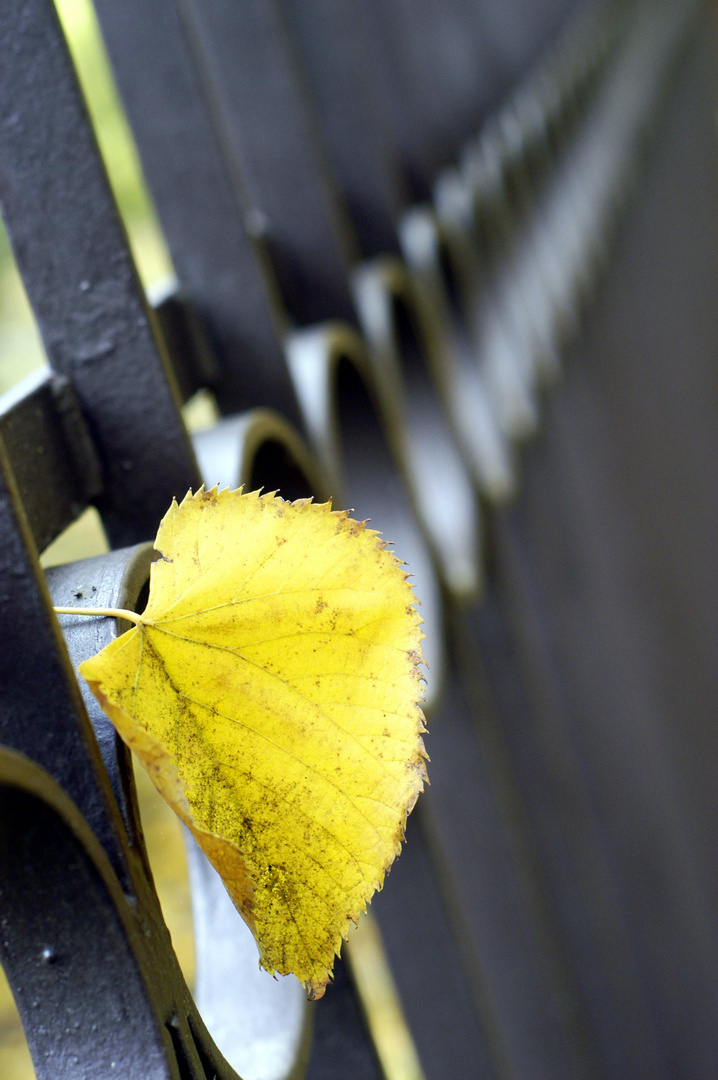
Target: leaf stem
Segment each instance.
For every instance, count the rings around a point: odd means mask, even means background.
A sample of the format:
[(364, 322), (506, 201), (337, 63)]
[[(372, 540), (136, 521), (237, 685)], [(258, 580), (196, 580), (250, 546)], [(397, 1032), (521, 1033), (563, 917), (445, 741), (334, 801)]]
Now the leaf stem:
[(124, 619), (138, 625), (142, 624), (144, 621), (141, 615), (133, 611), (126, 609), (104, 608), (84, 607), (80, 608), (74, 607), (54, 607), (55, 614), (63, 614), (85, 616), (113, 617), (120, 619)]

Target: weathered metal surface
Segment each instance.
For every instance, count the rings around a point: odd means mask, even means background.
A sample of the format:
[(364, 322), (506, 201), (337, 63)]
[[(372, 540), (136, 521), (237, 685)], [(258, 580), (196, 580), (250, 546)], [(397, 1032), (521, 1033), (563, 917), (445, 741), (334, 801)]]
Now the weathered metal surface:
[[(432, 1076), (449, 1078), (464, 1073), (472, 1056), (477, 1059), (477, 1075), (553, 1077), (592, 1077), (595, 1071), (595, 1051), (587, 1031), (584, 1007), (562, 948), (560, 929), (552, 923), (538, 885), (524, 826), (511, 801), (511, 771), (496, 752), (486, 727), (490, 698), (481, 699), (479, 716), (468, 707), (459, 670), (452, 668), (439, 706), (429, 714), (432, 782), (409, 829), (407, 849), (393, 869), (386, 892), (375, 901), (376, 917), (386, 922), (385, 941), (421, 1053)], [(445, 997), (427, 1011), (423, 987), (445, 984)]]
[(4, 748), (0, 752), (0, 897), (3, 912), (0, 957), (22, 1018), (38, 1080), (109, 1080), (117, 1076), (141, 1076), (153, 1080), (179, 1080), (182, 1075), (174, 1063), (169, 1032), (155, 1010), (135, 954), (137, 932), (127, 900), (120, 889), (96, 837), (64, 789), (36, 765)]
[(341, 5), (328, 0), (280, 0), (280, 8), (291, 36), (291, 42), (321, 130), (322, 139), (350, 218), (360, 253), (365, 258), (388, 252), (399, 253), (395, 222), (409, 197), (401, 178), (399, 159), (381, 90), (381, 69), (371, 45), (371, 29), (367, 24), (370, 14), (364, 0), (345, 0)]
[(210, 345), (200, 316), (183, 294), (175, 280), (152, 289), (151, 294), (152, 310), (172, 360), (173, 369), (182, 400), (186, 402), (201, 388), (218, 388), (222, 381), (222, 368)]
[(71, 384), (67, 379), (46, 368), (28, 377), (0, 398), (0, 433), (36, 547), (40, 552), (66, 527), (73, 522), (91, 501), (99, 496), (102, 490), (101, 468)]
[(202, 63), (198, 62), (195, 36), (182, 5), (166, 0), (146, 4), (140, 0), (98, 0), (96, 6), (106, 44), (181, 288), (203, 323), (223, 370), (215, 392), (224, 412), (252, 406), (278, 407), (293, 422), (300, 421), (280, 342), (285, 318), (275, 287), (261, 271), (262, 252), (248, 235), (262, 232), (229, 158), (224, 129), (213, 105)]
[[(165, 0), (149, 6), (99, 0), (104, 27), (182, 286), (157, 308), (187, 396), (200, 385), (215, 385), (225, 409), (252, 402), (265, 409), (229, 418), (197, 441), (213, 475), (299, 494), (327, 494), (310, 450), (267, 406), (280, 406), (310, 432), (331, 495), (380, 527), (416, 571), (429, 636), (433, 785), (412, 822), (410, 842), (376, 906), (427, 1077), (705, 1077), (718, 1068), (718, 948), (713, 715), (710, 513), (695, 492), (713, 491), (710, 364), (677, 371), (673, 354), (712, 356), (713, 205), (698, 200), (685, 227), (662, 216), (685, 184), (697, 191), (699, 131), (685, 124), (704, 70), (676, 104), (657, 174), (649, 173), (647, 217), (629, 220), (628, 245), (554, 403), (543, 400), (581, 323), (636, 181), (692, 3), (593, 4), (579, 33), (567, 32), (552, 60), (511, 96), (435, 187), (436, 175), (566, 16), (568, 4), (516, 4), (388, 0), (375, 13), (385, 32), (370, 43), (369, 21), (333, 100), (356, 7), (281, 1), (363, 254), (383, 257), (350, 272), (352, 256), (277, 7)], [(43, 1077), (104, 1076), (113, 1059), (148, 1076), (231, 1079), (185, 989), (149, 880), (126, 755), (91, 697), (80, 698), (32, 551), (96, 499), (115, 542), (152, 536), (169, 499), (200, 480), (49, 2), (11, 0), (0, 16), (8, 60), (1, 75), (0, 187), (9, 227), (55, 372), (5, 400), (0, 432), (8, 445), (0, 494), (0, 739), (53, 774), (0, 758), (2, 897), (9, 913), (1, 945)], [(220, 887), (200, 862), (195, 900), (204, 963), (197, 991), (230, 1059), (239, 1051), (232, 1010), (261, 1008), (238, 973), (241, 952)], [(515, 442), (547, 423), (524, 463), (528, 484), (515, 509), (490, 516), (488, 594), (444, 630), (445, 600), (435, 569), (459, 596), (478, 566), (473, 494), (436, 401), (437, 382), (483, 493), (499, 501), (517, 488)], [(344, 968), (320, 1005), (308, 1078), (380, 1075), (351, 985)], [(63, 602), (134, 606), (147, 575), (148, 549), (54, 570), (48, 579)], [(307, 1006), (291, 991), (268, 1008), (278, 1076), (302, 1069), (307, 1052)], [(111, 620), (63, 619), (74, 662), (115, 635)], [(646, 268), (658, 294), (672, 297), (660, 320), (625, 303), (639, 293)], [(436, 205), (405, 214), (399, 164), (417, 194), (436, 193)], [(30, 839), (50, 847), (44, 881)], [(26, 893), (35, 893), (42, 920), (27, 919)], [(52, 905), (59, 891), (80, 918)], [(646, 382), (645, 340), (655, 361)], [(94, 1003), (98, 1032), (84, 1023)], [(121, 1031), (117, 1008), (134, 1017)]]
[[(197, 474), (164, 353), (149, 321), (147, 307), (97, 148), (52, 0), (9, 0), (0, 11), (0, 43), (5, 57), (0, 74), (0, 205), (21, 273), (37, 319), (51, 367), (71, 380), (100, 460), (104, 483), (98, 502), (110, 537), (118, 546), (151, 537), (172, 496), (183, 494)], [(157, 440), (161, 433), (162, 453), (158, 453)]]
[(301, 326), (331, 318), (353, 322), (354, 314), (348, 282), (348, 262), (352, 254), (352, 237), (340, 218), (340, 209), (320, 157), (321, 147), (315, 144), (310, 115), (300, 95), (288, 42), (274, 0), (246, 0), (240, 11), (232, 2), (184, 0), (201, 46), (201, 59), (221, 108), (220, 118), (247, 201), (247, 209), (269, 253), (276, 278), (290, 317)]
[[(166, 1025), (173, 1020), (175, 1000), (189, 1009), (191, 1004), (143, 868), (142, 853), (129, 841), (49, 599), (6, 458), (1, 453), (0, 512), (4, 542), (0, 567), (0, 738), (3, 748), (22, 754), (33, 767), (14, 764), (3, 776), (10, 788), (22, 786), (22, 776), (37, 799), (4, 790), (2, 899), (3, 911), (2, 961), (18, 1001), (39, 1077), (111, 1076), (119, 1060), (136, 1063), (138, 1052), (145, 1058), (149, 1076), (179, 1078)], [(186, 1019), (179, 1024), (178, 1045), (189, 1035)], [(104, 758), (114, 759), (108, 738)], [(208, 1055), (220, 1060), (209, 1044)]]
[[(544, 699), (542, 715), (574, 748), (625, 929), (626, 952), (643, 987), (667, 1075), (706, 1076), (716, 1069), (716, 922), (715, 692), (714, 667), (704, 653), (712, 634), (705, 617), (716, 596), (715, 568), (710, 556), (715, 486), (715, 399), (707, 389), (713, 377), (717, 327), (712, 294), (705, 289), (715, 265), (716, 203), (712, 169), (700, 132), (712, 113), (715, 82), (711, 51), (715, 40), (705, 26), (674, 94), (663, 136), (643, 175), (640, 201), (629, 212), (599, 306), (573, 353), (565, 387), (552, 404), (541, 443), (527, 470), (525, 498), (518, 513), (502, 530), (497, 547), (518, 613), (521, 646), (533, 650), (551, 705)], [(605, 1025), (604, 1046), (616, 1048), (619, 1031), (612, 1019)], [(585, 960), (575, 968), (585, 978), (592, 970)], [(626, 1077), (639, 1071), (628, 1058)]]
[(386, 256), (358, 266), (354, 275), (354, 291), (362, 328), (368, 344), (367, 357), (373, 383), (377, 386), (378, 400), (388, 421), (386, 429), (389, 442), (438, 565), (441, 577), (452, 596), (464, 599), (475, 596), (480, 588), (482, 569), (481, 540), (481, 510), (468, 470), (458, 449), (443, 404), (436, 393), (432, 375), (441, 362), (442, 348), (436, 337), (439, 327), (434, 324), (434, 309), (421, 307), (410, 273), (402, 261)]
[[(571, 356), (565, 384), (548, 409), (541, 438), (527, 458), (524, 494), (517, 511), (498, 525), (493, 542), (495, 588), (479, 615), (476, 645), (484, 656), (543, 866), (607, 1075), (708, 1075), (715, 1066), (716, 942), (714, 855), (714, 788), (705, 771), (712, 723), (708, 718), (709, 682), (682, 634), (657, 628), (671, 625), (677, 587), (698, 614), (697, 582), (713, 597), (712, 571), (699, 554), (708, 533), (688, 546), (703, 570), (689, 572), (676, 540), (686, 520), (705, 520), (675, 474), (678, 453), (684, 470), (691, 455), (707, 492), (715, 485), (715, 471), (696, 466), (713, 460), (710, 453), (695, 455), (697, 423), (705, 440), (709, 429), (704, 394), (716, 330), (714, 306), (698, 281), (711, 280), (716, 216), (697, 129), (710, 108), (709, 79), (694, 66), (681, 82), (660, 149), (644, 174), (640, 205), (632, 208), (612, 260), (612, 277)], [(664, 207), (680, 205), (683, 185), (694, 191), (694, 230), (713, 220), (707, 234), (684, 236), (682, 214), (666, 224)], [(685, 124), (686, 102), (698, 84), (704, 87), (692, 134)], [(656, 294), (666, 299), (659, 324), (653, 304)], [(689, 262), (696, 268), (690, 284), (681, 279)], [(678, 437), (678, 416), (694, 418)], [(651, 419), (638, 420), (650, 400)], [(643, 125), (631, 129), (641, 146)], [(681, 359), (690, 354), (690, 377)], [(641, 67), (632, 65), (632, 86)]]
[(0, 738), (2, 744), (32, 758), (70, 793), (106, 851), (116, 873), (126, 878), (116, 813), (108, 784), (103, 777), (99, 754), (81, 700), (74, 674), (67, 658), (34, 551), (34, 547), (5, 454), (0, 447), (0, 508), (3, 542), (0, 558), (0, 611), (2, 615), (2, 647), (0, 651)]
[(401, 150), (402, 167), (415, 201), (428, 199), (437, 170), (454, 159), (463, 140), (477, 130), (489, 106), (524, 74), (530, 57), (534, 59), (564, 21), (573, 4), (474, 4), (453, 0), (448, 4), (433, 0), (390, 0), (372, 0), (373, 49), (383, 68), (383, 87), (395, 138)]
[(238, 415), (224, 418), (210, 428), (196, 434), (193, 439), (195, 451), (207, 487), (218, 485), (234, 488), (243, 486), (248, 490), (276, 491), (283, 498), (291, 500), (312, 497), (323, 502), (338, 492), (329, 490), (321, 467), (315, 456), (296, 430), (278, 413), (265, 409), (254, 409)]
[[(428, 663), (427, 716), (442, 765), (427, 795), (433, 809), (419, 815), (421, 825), (413, 825), (409, 845), (390, 874), (385, 895), (374, 902), (399, 987), (426, 1068), (432, 1077), (454, 1077), (473, 1061), (482, 1076), (510, 1067), (519, 1075), (528, 1065), (535, 1042), (542, 1046), (542, 1062), (531, 1061), (536, 1075), (569, 1076), (591, 1075), (572, 1010), (581, 1006), (563, 999), (564, 983), (570, 980), (551, 953), (543, 917), (525, 891), (530, 888), (517, 868), (514, 829), (503, 791), (507, 777), (494, 767), (475, 722), (456, 684), (458, 675), (438, 649), (444, 637), (442, 604), (436, 581), (393, 464), (382, 421), (361, 380), (361, 351), (353, 359), (349, 341), (326, 342), (324, 350), (294, 360), (319, 368), (308, 383), (318, 401), (327, 393), (334, 406), (344, 500), (395, 542), (398, 551), (407, 559), (422, 601)], [(442, 1002), (427, 1009), (425, 986), (442, 985)], [(510, 940), (512, 961), (508, 964), (505, 950)]]

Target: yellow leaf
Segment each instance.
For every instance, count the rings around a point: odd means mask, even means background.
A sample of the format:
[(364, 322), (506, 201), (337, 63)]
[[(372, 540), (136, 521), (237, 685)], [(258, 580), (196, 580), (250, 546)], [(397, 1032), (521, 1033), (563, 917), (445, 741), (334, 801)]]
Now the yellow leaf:
[(377, 534), (343, 513), (307, 500), (290, 503), (272, 495), (214, 490), (188, 494), (179, 506), (174, 502), (161, 524), (155, 545), (165, 558), (152, 565), (149, 603), (136, 625), (79, 668), (127, 745), (138, 755), (155, 784), (195, 835), (257, 939), (262, 966), (273, 972), (296, 974), (313, 997), (321, 997), (350, 920), (357, 920), (400, 849), (406, 818), (426, 780), (422, 714), (417, 702), (421, 692), (421, 633), (415, 598), (400, 563)]

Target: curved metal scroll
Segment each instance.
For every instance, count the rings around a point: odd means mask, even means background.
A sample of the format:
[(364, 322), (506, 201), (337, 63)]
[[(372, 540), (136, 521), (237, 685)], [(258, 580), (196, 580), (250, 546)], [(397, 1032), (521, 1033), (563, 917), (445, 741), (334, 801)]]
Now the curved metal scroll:
[(178, 1080), (170, 1031), (147, 992), (146, 971), (137, 959), (144, 951), (139, 926), (96, 837), (74, 803), (44, 769), (11, 750), (0, 748), (0, 892), (3, 912), (0, 958), (10, 981), (29, 1044), (38, 1080), (58, 1080), (62, 1077), (103, 1079), (118, 1076), (141, 1076), (153, 1080)]

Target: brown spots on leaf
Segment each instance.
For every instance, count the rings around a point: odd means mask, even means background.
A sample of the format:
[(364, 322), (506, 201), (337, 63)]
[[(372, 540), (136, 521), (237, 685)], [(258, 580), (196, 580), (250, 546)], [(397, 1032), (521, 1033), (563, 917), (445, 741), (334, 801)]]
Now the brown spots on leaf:
[[(141, 753), (150, 772), (224, 878), (233, 900), (258, 938), (262, 965), (271, 971), (293, 971), (315, 998), (321, 995), (346, 925), (356, 920), (399, 851), (407, 813), (427, 779), (422, 745), (420, 620), (402, 566), (379, 534), (342, 514), (308, 503), (282, 503), (274, 496), (214, 490), (187, 497), (162, 525), (156, 544), (165, 541), (176, 567), (154, 567), (151, 615), (137, 636), (143, 650), (113, 649), (83, 665), (96, 693), (100, 682), (117, 714), (123, 705), (122, 736)], [(195, 561), (199, 534), (209, 555), (203, 567)], [(176, 586), (181, 582), (187, 601), (177, 610)], [(367, 828), (376, 832), (368, 863)], [(160, 634), (165, 667), (158, 662)], [(361, 793), (358, 806), (346, 794)], [(247, 649), (247, 664), (237, 663)]]
[(425, 663), (422, 652), (418, 650), (412, 649), (407, 652), (407, 657), (412, 667), (412, 674), (417, 674), (421, 668)]

